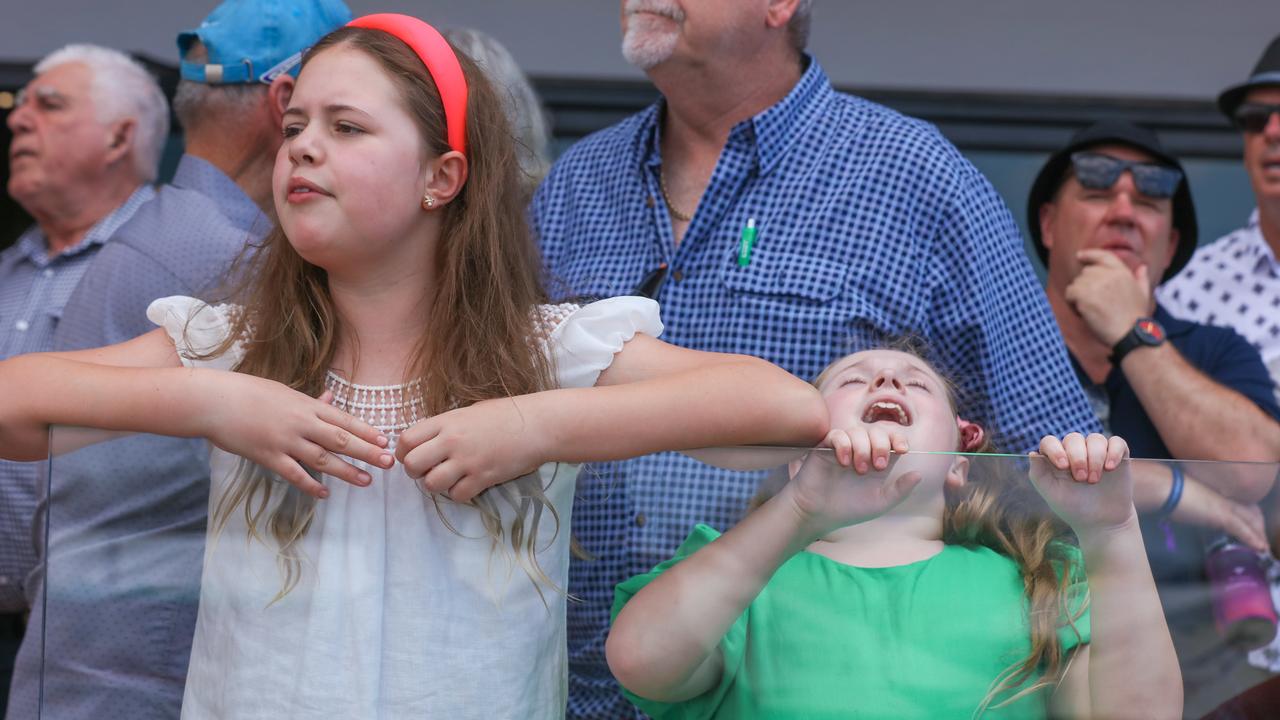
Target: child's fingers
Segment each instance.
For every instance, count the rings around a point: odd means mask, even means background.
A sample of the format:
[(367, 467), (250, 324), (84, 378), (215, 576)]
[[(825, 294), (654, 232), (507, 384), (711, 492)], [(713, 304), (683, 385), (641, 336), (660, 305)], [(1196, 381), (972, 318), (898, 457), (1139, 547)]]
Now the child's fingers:
[(321, 446), (311, 442), (303, 441), (298, 451), (293, 457), (305, 465), (321, 473), (330, 475), (346, 482), (359, 486), (367, 486), (371, 481), (371, 476), (366, 472), (345, 461), (340, 457)]
[(921, 479), (920, 473), (916, 472), (906, 472), (896, 478), (892, 484), (886, 489), (884, 498), (887, 508), (891, 508), (902, 502), (919, 483)]
[(1069, 459), (1061, 441), (1056, 436), (1047, 436), (1042, 439), (1039, 448), (1039, 453), (1046, 458), (1049, 463), (1055, 468), (1059, 470), (1067, 470), (1069, 466)]
[(872, 466), (877, 470), (881, 470), (888, 466), (888, 457), (891, 447), (891, 441), (887, 432), (880, 428), (873, 427), (868, 430), (868, 436), (870, 444)]
[(443, 494), (452, 498), (450, 492), (463, 476), (463, 470), (458, 462), (447, 460), (430, 469), (418, 482), (429, 492)]
[(871, 453), (871, 444), (868, 432), (855, 432), (851, 434), (851, 438), (853, 454), (853, 468), (859, 475), (868, 472)]
[[(438, 416), (413, 424), (401, 432), (395, 452), (397, 461), (404, 463), (408, 454), (419, 446), (435, 438), (442, 431), (442, 426)], [(410, 476), (415, 476), (412, 472)]]
[(1088, 465), (1087, 450), (1084, 437), (1078, 433), (1071, 433), (1062, 439), (1062, 445), (1067, 457), (1069, 469), (1073, 478), (1078, 481), (1086, 481), (1088, 476)]
[(445, 443), (437, 435), (403, 454), (400, 460), (407, 474), (411, 477), (419, 478), (425, 476), (433, 469), (448, 459), (449, 453)]
[(395, 462), (392, 454), (386, 447), (389, 441), (387, 437), (375, 428), (338, 409), (325, 405), (317, 415), (317, 422), (305, 434), (306, 438), (332, 452), (363, 461), (375, 466), (389, 468)]
[(457, 503), (464, 504), (469, 502), (490, 486), (481, 477), (474, 475), (463, 475), (453, 487), (449, 490), (448, 494), (451, 499)]
[(1106, 458), (1109, 444), (1106, 436), (1098, 433), (1091, 433), (1085, 440), (1086, 446), (1087, 480), (1090, 484), (1099, 482)]
[(832, 429), (824, 440), (823, 445), (830, 447), (834, 451), (837, 462), (841, 465), (847, 467), (852, 465), (852, 444), (847, 432), (841, 429)]
[(329, 491), (324, 485), (312, 477), (293, 457), (282, 454), (273, 460), (262, 464), (268, 469), (284, 480), (308, 495), (320, 499), (328, 498)]
[(896, 454), (906, 454), (909, 450), (909, 445), (905, 434), (898, 431), (894, 431), (890, 433), (892, 449)]
[(1116, 469), (1127, 458), (1128, 450), (1127, 444), (1120, 436), (1112, 436), (1108, 440), (1104, 470), (1109, 471)]

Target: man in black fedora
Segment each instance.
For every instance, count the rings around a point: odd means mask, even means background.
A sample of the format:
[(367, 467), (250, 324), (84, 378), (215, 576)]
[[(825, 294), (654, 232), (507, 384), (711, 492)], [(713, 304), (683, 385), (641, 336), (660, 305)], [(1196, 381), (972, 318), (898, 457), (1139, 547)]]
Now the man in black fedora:
[[(1154, 132), (1125, 122), (1104, 121), (1082, 130), (1048, 160), (1033, 183), (1028, 202), (1028, 224), (1035, 247), (1048, 270), (1046, 294), (1078, 376), (1107, 431), (1125, 437), (1135, 458), (1231, 460), (1272, 460), (1280, 441), (1280, 415), (1266, 371), (1256, 350), (1234, 331), (1180, 320), (1156, 303), (1153, 289), (1185, 266), (1196, 246), (1197, 224), (1189, 185), (1180, 162), (1165, 150)], [(1260, 550), (1267, 544), (1257, 503), (1270, 489), (1274, 478), (1191, 471), (1170, 463), (1133, 463), (1134, 491), (1146, 546), (1183, 671), (1187, 714), (1196, 717), (1260, 680), (1239, 651), (1231, 651), (1216, 637), (1204, 567), (1206, 541), (1225, 532)]]
[(1227, 88), (1218, 98), (1218, 108), (1243, 132), (1243, 160), (1256, 200), (1256, 208), (1244, 226), (1199, 250), (1182, 273), (1164, 286), (1158, 294), (1160, 302), (1182, 317), (1233, 328), (1258, 348), (1274, 380), (1280, 385), (1280, 36), (1275, 37), (1245, 81)]

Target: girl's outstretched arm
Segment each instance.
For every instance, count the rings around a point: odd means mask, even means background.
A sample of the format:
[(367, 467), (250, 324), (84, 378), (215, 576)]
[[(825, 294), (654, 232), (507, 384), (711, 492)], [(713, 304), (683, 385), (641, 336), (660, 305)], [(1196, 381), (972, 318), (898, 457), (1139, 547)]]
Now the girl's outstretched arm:
[(302, 469), (301, 462), (355, 484), (367, 484), (369, 476), (338, 457), (339, 453), (385, 467), (392, 462), (383, 437), (373, 428), (327, 404), (272, 381), (238, 373), (183, 367), (173, 344), (164, 330), (157, 330), (116, 346), (68, 353), (39, 353), (0, 360), (0, 447), (0, 457), (18, 460), (36, 460), (47, 456), (50, 425), (82, 426), (107, 430), (150, 433), (184, 437), (207, 437), (216, 445), (265, 466), (310, 494), (322, 497), (328, 492)]
[(615, 460), (666, 450), (680, 450), (722, 445), (769, 444), (812, 446), (827, 433), (827, 410), (816, 388), (759, 358), (697, 351), (672, 346), (645, 335), (635, 335), (615, 357), (593, 388), (560, 389), (507, 399), (490, 400), (437, 416), (404, 431), (397, 452), (411, 476), (426, 475), (425, 486), (463, 503), (486, 488), (524, 474), (547, 461), (582, 462)]
[(1183, 694), (1179, 666), (1148, 561), (1133, 503), (1127, 446), (1121, 438), (1073, 434), (1061, 440), (1046, 436), (1039, 449), (1044, 459), (1033, 459), (1032, 480), (1053, 510), (1072, 527), (1079, 539), (1089, 586), (1091, 638), (1089, 644), (1078, 649), (1050, 706), (1054, 716), (1076, 718), (1177, 718), (1182, 716)]

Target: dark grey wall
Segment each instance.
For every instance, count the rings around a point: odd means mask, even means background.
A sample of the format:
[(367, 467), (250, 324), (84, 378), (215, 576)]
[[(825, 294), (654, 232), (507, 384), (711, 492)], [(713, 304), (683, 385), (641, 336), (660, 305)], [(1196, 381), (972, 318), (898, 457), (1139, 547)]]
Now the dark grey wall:
[[(1280, 2), (1270, 0), (1080, 0), (1052, 2), (1041, 0), (816, 0), (813, 49), (837, 85), (904, 89), (971, 90), (1202, 99), (1246, 75), (1267, 41), (1280, 31)], [(389, 10), (416, 14), (440, 25), (469, 25), (488, 31), (508, 46), (531, 75), (616, 78), (639, 77), (618, 55), (618, 3), (611, 0), (452, 0), (348, 0), (356, 14)], [(32, 60), (63, 43), (78, 40), (97, 42), (173, 60), (175, 32), (198, 22), (216, 3), (210, 0), (6, 0), (0, 15), (0, 60)]]

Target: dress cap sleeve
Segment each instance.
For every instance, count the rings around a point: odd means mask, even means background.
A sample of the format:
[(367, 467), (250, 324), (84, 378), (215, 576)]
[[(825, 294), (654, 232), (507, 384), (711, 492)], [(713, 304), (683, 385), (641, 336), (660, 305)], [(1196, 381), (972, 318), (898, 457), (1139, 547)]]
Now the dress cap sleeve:
[(550, 333), (548, 347), (559, 388), (592, 387), (601, 373), (611, 365), (614, 355), (639, 332), (656, 338), (663, 330), (658, 304), (651, 299), (634, 296), (623, 296), (598, 301), (581, 307), (566, 316)]
[(185, 296), (171, 296), (155, 300), (148, 306), (147, 317), (156, 325), (164, 329), (174, 343), (184, 366), (228, 370), (232, 369), (243, 357), (242, 343), (236, 342), (226, 353), (210, 358), (202, 357), (217, 348), (230, 334), (232, 317), (238, 308), (232, 305), (210, 305), (198, 299)]

